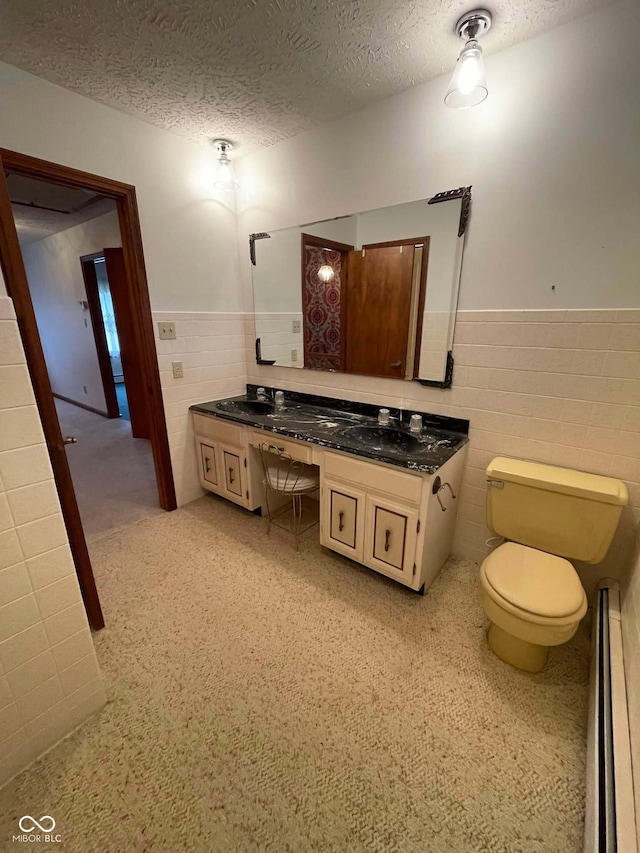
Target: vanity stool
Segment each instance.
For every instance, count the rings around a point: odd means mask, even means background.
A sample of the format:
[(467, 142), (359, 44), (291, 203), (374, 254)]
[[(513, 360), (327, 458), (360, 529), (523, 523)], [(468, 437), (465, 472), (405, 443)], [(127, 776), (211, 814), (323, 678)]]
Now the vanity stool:
[[(296, 552), (299, 547), (300, 535), (320, 522), (318, 517), (302, 528), (302, 498), (319, 490), (319, 473), (316, 466), (309, 465), (293, 458), (283, 449), (265, 442), (258, 447), (264, 472), (265, 492), (265, 504), (267, 512), (267, 536), (272, 524), (293, 533)], [(291, 499), (293, 530), (276, 520), (289, 511), (289, 499)]]

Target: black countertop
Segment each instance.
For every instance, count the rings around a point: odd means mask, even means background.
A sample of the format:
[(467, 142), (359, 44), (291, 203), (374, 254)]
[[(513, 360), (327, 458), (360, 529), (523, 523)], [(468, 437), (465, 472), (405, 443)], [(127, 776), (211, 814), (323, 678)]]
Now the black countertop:
[(423, 428), (419, 434), (411, 433), (407, 425), (413, 410), (406, 411), (390, 408), (391, 421), (388, 427), (379, 426), (377, 419), (379, 407), (367, 404), (286, 391), (284, 407), (276, 407), (273, 403), (274, 389), (266, 388), (268, 401), (258, 400), (256, 395), (257, 385), (247, 385), (247, 394), (235, 397), (192, 405), (190, 410), (199, 414), (215, 417), (393, 465), (432, 475), (468, 441), (469, 421), (423, 413)]

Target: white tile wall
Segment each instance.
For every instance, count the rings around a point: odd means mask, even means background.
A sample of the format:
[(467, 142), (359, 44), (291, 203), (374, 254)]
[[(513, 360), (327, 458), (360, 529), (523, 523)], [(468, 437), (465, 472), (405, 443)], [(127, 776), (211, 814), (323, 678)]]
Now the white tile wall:
[[(105, 704), (106, 700), (57, 497), (53, 476), (11, 303), (7, 297), (0, 297), (0, 786), (6, 782)], [(77, 696), (88, 687), (90, 693)]]
[[(246, 384), (245, 351), (245, 314), (218, 313), (154, 312), (153, 317), (169, 443), (178, 504), (182, 505), (201, 496), (205, 492), (199, 487), (192, 425), (188, 410), (191, 404), (244, 393)], [(176, 326), (176, 340), (167, 341), (158, 339), (158, 322), (174, 321)], [(172, 361), (183, 361), (184, 379), (173, 379)]]
[[(276, 360), (280, 365), (299, 368), (303, 366), (304, 356), (304, 343), (302, 329), (302, 314), (293, 312), (287, 313), (260, 313), (255, 316), (257, 334), (261, 339), (261, 355), (264, 360)], [(293, 332), (293, 325), (294, 321), (299, 322), (301, 332)], [(294, 350), (297, 355), (297, 360), (294, 364), (292, 356)]]
[(625, 510), (618, 534), (605, 563), (597, 567), (577, 566), (586, 587), (591, 591), (597, 578), (604, 575), (620, 577), (629, 558), (640, 515), (640, 310), (560, 311), (470, 311), (458, 313), (454, 344), (455, 371), (453, 388), (446, 390), (422, 387), (416, 383), (255, 365), (251, 324), (247, 322), (247, 375), (250, 382), (404, 408), (466, 418), (471, 422), (469, 454), (464, 476), (453, 552), (479, 561), (486, 555), (485, 541), (490, 534), (485, 525), (485, 467), (492, 457), (499, 454), (583, 469), (598, 474), (620, 477), (628, 484), (632, 504)]

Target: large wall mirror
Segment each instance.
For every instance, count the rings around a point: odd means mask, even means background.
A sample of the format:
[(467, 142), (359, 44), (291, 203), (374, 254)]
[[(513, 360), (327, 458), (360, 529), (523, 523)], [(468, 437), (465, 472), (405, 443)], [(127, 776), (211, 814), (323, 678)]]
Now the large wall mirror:
[(422, 200), (296, 227), (250, 235), (256, 333), (257, 363), (412, 380), (443, 387), (451, 385), (453, 366), (451, 354), (465, 232), (470, 210), (471, 187), (465, 187)]

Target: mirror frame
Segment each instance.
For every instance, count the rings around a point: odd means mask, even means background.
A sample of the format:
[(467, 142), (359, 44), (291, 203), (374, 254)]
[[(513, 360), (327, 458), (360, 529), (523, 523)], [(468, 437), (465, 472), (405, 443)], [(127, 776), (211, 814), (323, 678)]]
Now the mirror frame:
[[(458, 237), (463, 237), (466, 233), (471, 208), (472, 190), (472, 184), (436, 194), (426, 202), (430, 205), (458, 199), (462, 199), (458, 230)], [(430, 380), (415, 378), (413, 380), (424, 386), (446, 389), (452, 387), (453, 381), (454, 360), (452, 350), (448, 350), (445, 371), (445, 376), (443, 380)], [(249, 253), (252, 266), (257, 266), (255, 244), (257, 240), (270, 239), (272, 235), (268, 232), (257, 232), (249, 234)], [(267, 365), (274, 365), (274, 361), (262, 359), (260, 351), (260, 337), (255, 337), (256, 364)], [(456, 305), (454, 313), (457, 313), (457, 306), (462, 268), (461, 263), (458, 281), (458, 292), (456, 296)]]

